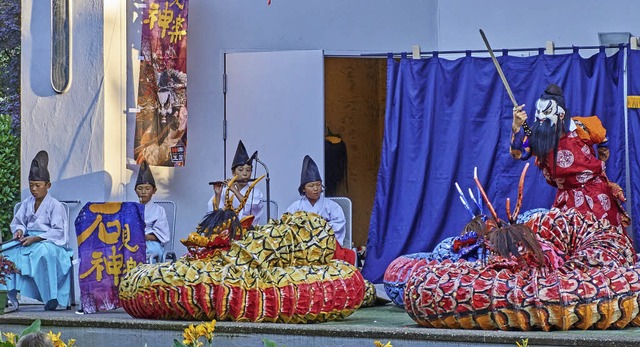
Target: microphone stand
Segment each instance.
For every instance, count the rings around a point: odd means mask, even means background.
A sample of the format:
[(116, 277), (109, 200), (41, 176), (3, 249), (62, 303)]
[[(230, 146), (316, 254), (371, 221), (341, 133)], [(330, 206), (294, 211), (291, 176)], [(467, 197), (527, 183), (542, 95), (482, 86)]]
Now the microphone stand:
[(266, 173), (266, 187), (267, 217), (267, 221), (271, 218), (270, 211), (270, 178), (269, 171), (265, 163), (260, 160), (256, 155), (254, 159), (257, 163), (261, 164), (264, 169)]

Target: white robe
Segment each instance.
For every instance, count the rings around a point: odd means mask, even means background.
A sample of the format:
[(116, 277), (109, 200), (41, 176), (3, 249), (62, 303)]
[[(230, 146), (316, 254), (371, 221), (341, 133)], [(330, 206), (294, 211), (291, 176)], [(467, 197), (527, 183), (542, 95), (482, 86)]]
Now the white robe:
[(313, 212), (321, 216), (329, 223), (333, 230), (337, 241), (342, 245), (346, 234), (346, 228), (345, 230), (346, 222), (344, 212), (341, 207), (337, 203), (322, 196), (314, 203), (313, 207), (305, 195), (288, 207), (286, 211), (288, 213), (293, 213), (299, 211)]
[(145, 235), (149, 234), (153, 234), (157, 237), (161, 244), (164, 244), (170, 241), (170, 231), (167, 216), (164, 208), (158, 205), (154, 201), (149, 201), (145, 206), (144, 216), (145, 224)]
[[(250, 194), (246, 204), (237, 217), (240, 219), (252, 214), (255, 218), (252, 224), (255, 225), (267, 223), (263, 220), (265, 213), (265, 207), (264, 196), (260, 189), (255, 187)], [(218, 204), (217, 208), (224, 208), (224, 199), (227, 188), (223, 187), (220, 200)], [(215, 193), (208, 202), (208, 212), (213, 211), (213, 201)], [(240, 203), (233, 193), (229, 193), (234, 197), (232, 204), (234, 208), (238, 207)], [(250, 185), (246, 185), (240, 190), (240, 194), (245, 195)]]
[(59, 201), (47, 194), (39, 207), (37, 212), (34, 213), (35, 198), (31, 195), (23, 201), (15, 215), (10, 225), (11, 231), (15, 234), (16, 231), (21, 230), (25, 232), (28, 230), (38, 230), (44, 233), (37, 235), (59, 246), (64, 247), (68, 245), (69, 238), (68, 231), (68, 217), (65, 208)]

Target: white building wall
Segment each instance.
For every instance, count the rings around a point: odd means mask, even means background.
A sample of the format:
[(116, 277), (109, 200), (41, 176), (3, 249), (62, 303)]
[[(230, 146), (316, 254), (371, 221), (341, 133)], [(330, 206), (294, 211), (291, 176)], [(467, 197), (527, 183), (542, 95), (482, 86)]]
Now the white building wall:
[[(279, 50), (321, 49), (330, 54), (349, 54), (411, 51), (411, 46), (418, 43), (424, 51), (484, 49), (477, 29), (483, 28), (495, 48), (543, 47), (546, 40), (553, 40), (558, 45), (598, 45), (598, 32), (621, 31), (638, 32), (637, 15), (640, 3), (633, 0), (622, 0), (613, 2), (568, 0), (562, 1), (541, 0), (533, 2), (498, 0), (477, 1), (463, 0), (349, 0), (302, 1), (298, 0), (273, 0), (269, 7), (266, 0), (191, 0), (189, 18), (188, 57), (189, 137), (187, 163), (185, 168), (153, 168), (159, 190), (157, 198), (175, 201), (178, 206), (177, 239), (191, 232), (205, 212), (211, 189), (207, 182), (224, 176), (222, 128), (224, 106), (222, 88), (223, 56), (224, 52)], [(137, 87), (137, 51), (140, 41), (140, 10), (130, 1), (85, 0), (73, 2), (73, 81), (69, 91), (61, 96), (54, 93), (49, 83), (50, 63), (50, 23), (46, 19), (49, 15), (49, 1), (23, 0), (22, 111), (23, 120), (22, 183), (25, 188), (28, 164), (39, 148), (50, 151), (54, 195), (61, 199), (91, 201), (135, 199), (133, 188), (137, 168), (124, 158), (132, 158), (132, 137), (135, 126), (135, 114), (126, 114), (126, 131), (123, 124), (124, 110), (135, 106)], [(301, 163), (291, 163), (291, 169), (298, 171)], [(129, 24), (125, 35), (121, 18)], [(282, 211), (290, 202), (280, 202)]]
[(24, 198), (27, 194), (27, 179), (31, 160), (40, 149), (48, 150), (50, 157), (49, 170), (51, 174), (53, 195), (62, 200), (103, 200), (108, 198), (105, 187), (111, 185), (111, 180), (104, 170), (104, 87), (102, 33), (103, 21), (101, 1), (92, 0), (75, 2), (73, 10), (73, 23), (82, 30), (73, 29), (72, 38), (72, 81), (69, 90), (63, 94), (56, 94), (50, 84), (51, 58), (51, 22), (50, 1), (22, 1), (22, 50), (21, 63), (22, 75), (21, 86), (22, 168), (21, 184)]
[(440, 0), (439, 4), (438, 21), (438, 50), (485, 49), (477, 29), (483, 29), (493, 48), (517, 48), (544, 47), (546, 41), (553, 41), (556, 47), (579, 46), (592, 46), (600, 44), (598, 37), (598, 32), (630, 32), (636, 36), (640, 35), (640, 23), (637, 19), (637, 14), (640, 9), (640, 2), (631, 0), (615, 1), (582, 0), (565, 0), (561, 1), (547, 0), (527, 1), (489, 0), (475, 2), (467, 0)]

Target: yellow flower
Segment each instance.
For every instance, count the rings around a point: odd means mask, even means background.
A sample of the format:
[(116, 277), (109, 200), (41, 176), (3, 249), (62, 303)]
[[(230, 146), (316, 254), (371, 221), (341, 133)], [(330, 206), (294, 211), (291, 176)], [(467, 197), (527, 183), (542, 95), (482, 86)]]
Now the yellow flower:
[(54, 347), (69, 347), (60, 339), (61, 333), (60, 331), (57, 335), (55, 334), (51, 331), (49, 331), (48, 336), (51, 340), (53, 343)]
[(208, 332), (213, 332), (215, 329), (216, 321), (215, 319), (210, 322), (212, 323), (204, 323), (205, 327), (206, 327)]
[(197, 332), (196, 329), (192, 323), (191, 325), (184, 329), (183, 335), (184, 339), (183, 343), (187, 345), (194, 345), (198, 338)]
[(195, 327), (195, 331), (197, 338), (204, 337), (208, 340), (209, 344), (211, 344), (213, 337), (213, 333), (215, 329), (215, 325), (216, 321), (214, 320), (210, 323), (204, 323), (200, 324)]
[(213, 338), (213, 334), (215, 329), (216, 320), (212, 320), (212, 322), (210, 323), (205, 323), (203, 324), (206, 330), (206, 335), (205, 335), (210, 344)]
[(191, 347), (196, 347), (203, 346), (203, 343), (197, 340), (201, 337), (205, 337), (208, 341), (210, 345), (213, 338), (213, 333), (215, 329), (215, 325), (216, 321), (214, 320), (210, 323), (203, 323), (196, 326), (192, 324), (185, 328), (183, 334), (184, 339), (183, 343)]
[(76, 340), (74, 339), (69, 339), (66, 344), (61, 340), (61, 332), (57, 333), (59, 334), (54, 334), (52, 331), (48, 331), (50, 332), (46, 334), (53, 343), (54, 347), (74, 347), (75, 345)]
[(48, 336), (54, 343), (59, 340), (60, 340), (61, 333), (60, 331), (57, 335), (55, 334), (51, 331), (49, 331)]
[(374, 345), (377, 347), (392, 347), (391, 343), (390, 342), (389, 340), (386, 344), (383, 345), (382, 342), (378, 341), (374, 341)]
[(200, 324), (195, 327), (197, 337), (199, 338), (202, 337), (206, 337), (207, 333), (207, 331), (204, 325), (202, 324)]
[(7, 342), (9, 342), (13, 344), (16, 344), (17, 335), (15, 333), (9, 332), (8, 333), (4, 333), (4, 335), (7, 339)]

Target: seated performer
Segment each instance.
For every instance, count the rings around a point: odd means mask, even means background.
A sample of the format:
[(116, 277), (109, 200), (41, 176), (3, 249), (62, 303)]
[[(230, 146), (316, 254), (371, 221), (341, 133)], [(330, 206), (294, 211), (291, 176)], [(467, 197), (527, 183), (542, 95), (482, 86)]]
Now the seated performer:
[(155, 259), (162, 259), (164, 251), (163, 245), (170, 241), (170, 231), (165, 209), (151, 201), (152, 197), (157, 191), (154, 178), (147, 162), (143, 160), (139, 170), (136, 182), (135, 191), (139, 199), (139, 202), (145, 206), (144, 212), (145, 228), (146, 252), (147, 262), (154, 262)]
[(321, 215), (330, 225), (334, 231), (337, 242), (342, 245), (344, 241), (346, 231), (345, 227), (346, 221), (344, 213), (342, 209), (337, 203), (322, 196), (323, 189), (322, 180), (317, 165), (310, 156), (306, 155), (303, 161), (300, 186), (298, 188), (301, 198), (293, 203), (287, 208), (286, 213), (292, 213), (300, 211), (312, 212)]
[(59, 305), (68, 306), (70, 287), (71, 252), (67, 248), (68, 238), (68, 216), (63, 204), (48, 194), (51, 184), (48, 169), (48, 155), (46, 151), (39, 151), (31, 163), (29, 177), (29, 187), (32, 196), (25, 199), (16, 213), (10, 225), (12, 231), (14, 235), (14, 240), (3, 245), (3, 254), (16, 264), (22, 274), (7, 275), (7, 284), (8, 296), (13, 309), (17, 310), (19, 306), (17, 298), (18, 292), (27, 297), (37, 299), (45, 303), (44, 310), (55, 310)]
[[(249, 184), (253, 168), (252, 164), (252, 160), (248, 155), (245, 147), (241, 140), (239, 141), (231, 167), (231, 172), (232, 176), (237, 176), (236, 180), (229, 189), (232, 194), (237, 198), (233, 200), (233, 207), (237, 208), (249, 188)], [(237, 215), (240, 220), (248, 216), (254, 216), (252, 225), (263, 223), (262, 218), (264, 214), (265, 206), (263, 195), (260, 189), (254, 187), (244, 207)], [(228, 181), (218, 181), (209, 183), (213, 185), (214, 194), (208, 203), (208, 212), (213, 211), (215, 206), (216, 209), (221, 209), (224, 205), (223, 197), (226, 196), (227, 185)]]
[[(597, 116), (568, 118), (563, 92), (558, 85), (550, 84), (536, 103), (535, 121), (530, 130), (526, 127), (527, 113), (523, 110), (524, 104), (513, 109), (511, 154), (515, 159), (528, 160), (532, 155), (536, 157), (535, 163), (541, 170), (548, 183), (558, 189), (555, 200), (552, 207), (565, 211), (573, 207), (583, 214), (591, 211), (598, 219), (608, 219), (613, 226), (628, 226), (631, 220), (621, 205), (625, 200), (622, 190), (617, 184), (609, 181), (605, 173), (605, 162), (609, 156), (607, 145), (606, 131)], [(597, 145), (597, 152), (593, 147)]]

